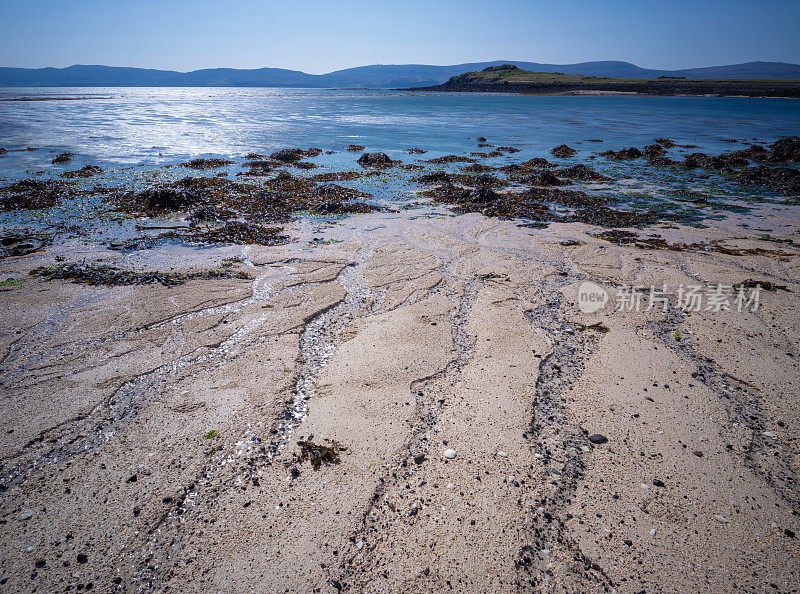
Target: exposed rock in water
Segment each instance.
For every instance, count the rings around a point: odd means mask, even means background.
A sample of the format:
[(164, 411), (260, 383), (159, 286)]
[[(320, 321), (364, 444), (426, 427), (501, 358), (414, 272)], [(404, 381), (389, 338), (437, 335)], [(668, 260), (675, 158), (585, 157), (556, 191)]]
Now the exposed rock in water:
[(63, 164), (70, 163), (75, 155), (75, 154), (70, 152), (66, 152), (58, 155), (52, 159), (52, 164)]
[(315, 148), (311, 148), (307, 150), (303, 150), (298, 148), (292, 148), (288, 149), (282, 149), (271, 154), (270, 157), (271, 159), (285, 163), (289, 163), (298, 161), (304, 157), (312, 157), (317, 156), (322, 153), (321, 149)]
[(555, 156), (559, 158), (568, 158), (573, 156), (577, 154), (576, 150), (564, 144), (558, 146), (553, 148), (550, 152)]
[(379, 152), (375, 153), (364, 153), (357, 161), (362, 167), (384, 167), (391, 166), (395, 163), (384, 153)]
[(600, 155), (613, 160), (624, 160), (635, 159), (643, 157), (642, 151), (635, 147), (630, 147), (616, 151), (610, 150), (599, 153)]
[(86, 178), (103, 173), (103, 171), (100, 167), (92, 165), (87, 165), (82, 168), (77, 170), (68, 171), (61, 174), (61, 177), (66, 178)]
[(418, 183), (432, 184), (430, 183), (452, 183), (451, 175), (445, 172), (441, 171), (437, 171), (431, 173), (416, 177), (410, 180)]
[(364, 150), (365, 146), (361, 145), (351, 144), (346, 147), (347, 152), (348, 151), (355, 152), (359, 152)]

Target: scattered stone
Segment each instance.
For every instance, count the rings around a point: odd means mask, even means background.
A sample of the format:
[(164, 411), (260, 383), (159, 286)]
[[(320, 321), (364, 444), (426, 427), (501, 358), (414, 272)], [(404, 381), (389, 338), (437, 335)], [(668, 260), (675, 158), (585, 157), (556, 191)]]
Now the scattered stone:
[(425, 460), (426, 458), (424, 454), (420, 453), (420, 454), (415, 455), (413, 459), (416, 464), (422, 464)]
[(445, 458), (451, 459), (455, 459), (457, 455), (457, 452), (453, 449), (446, 449), (443, 454)]
[(497, 454), (497, 456), (503, 458), (507, 458), (508, 456), (508, 454), (506, 452), (502, 451), (498, 451)]
[(714, 517), (716, 520), (722, 523), (729, 524), (730, 520), (723, 516), (715, 513)]
[(665, 487), (665, 483), (662, 481), (658, 479), (654, 479), (653, 481), (653, 485), (661, 488)]
[(593, 434), (588, 437), (588, 440), (594, 444), (598, 444), (596, 445), (603, 444), (607, 442), (608, 442), (608, 438), (601, 434)]
[(33, 515), (33, 511), (30, 509), (24, 509), (21, 513), (19, 517), (20, 520), (23, 521), (30, 519)]
[(88, 559), (87, 555), (83, 553), (79, 553), (76, 558), (76, 560), (80, 563), (85, 563), (89, 560)]

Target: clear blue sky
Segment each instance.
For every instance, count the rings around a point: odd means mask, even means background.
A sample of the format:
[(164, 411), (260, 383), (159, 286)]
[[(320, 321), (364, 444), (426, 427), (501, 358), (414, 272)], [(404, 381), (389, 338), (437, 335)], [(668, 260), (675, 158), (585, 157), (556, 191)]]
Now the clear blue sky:
[(553, 63), (569, 63), (604, 59), (629, 61), (644, 67), (668, 69), (726, 64), (757, 60), (800, 63), (800, 0), (591, 0), (496, 0), (490, 3), (473, 0), (370, 0), (192, 1), (0, 0), (0, 65), (30, 67), (96, 64), (145, 67), (186, 71), (206, 67), (254, 68), (272, 66), (318, 73), (370, 63), (409, 63), (450, 64), (497, 59), (509, 59)]

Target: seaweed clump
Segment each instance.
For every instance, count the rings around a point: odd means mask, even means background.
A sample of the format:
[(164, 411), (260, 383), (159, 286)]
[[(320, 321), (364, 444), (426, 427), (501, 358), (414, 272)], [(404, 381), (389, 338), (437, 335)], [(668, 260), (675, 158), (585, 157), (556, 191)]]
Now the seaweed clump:
[(341, 458), (340, 454), (347, 450), (336, 442), (330, 441), (330, 445), (319, 444), (313, 442), (313, 435), (306, 440), (301, 440), (296, 443), (300, 448), (300, 453), (296, 460), (301, 464), (308, 460), (314, 470), (319, 470), (323, 464), (327, 466), (341, 463)]
[(236, 221), (229, 221), (220, 227), (206, 231), (185, 235), (175, 236), (181, 239), (202, 243), (217, 244), (221, 243), (244, 244), (255, 244), (268, 246), (282, 245), (291, 242), (291, 237), (282, 233), (282, 227), (268, 227)]
[(321, 154), (323, 150), (316, 148), (310, 148), (307, 150), (296, 148), (292, 148), (288, 149), (282, 149), (271, 154), (270, 157), (271, 159), (285, 163), (292, 163), (300, 160), (305, 157), (314, 157)]
[(188, 281), (198, 279), (251, 279), (246, 273), (227, 270), (214, 270), (186, 273), (150, 271), (139, 271), (123, 270), (110, 265), (102, 265), (95, 263), (67, 263), (43, 267), (39, 267), (30, 271), (30, 275), (40, 277), (47, 281), (54, 280), (69, 280), (75, 283), (84, 284), (92, 286), (113, 286), (159, 284), (169, 287), (183, 284)]
[(92, 165), (86, 165), (80, 169), (76, 170), (67, 171), (61, 174), (61, 177), (66, 178), (86, 178), (103, 173), (103, 171), (100, 167)]
[(214, 158), (210, 159), (200, 158), (196, 158), (181, 164), (184, 167), (195, 169), (204, 170), (223, 167), (233, 164), (235, 162), (227, 159)]
[(66, 152), (58, 155), (51, 160), (52, 164), (66, 164), (71, 162), (76, 154), (70, 152)]
[(13, 183), (0, 189), (0, 210), (5, 211), (20, 209), (35, 210), (53, 207), (58, 201), (67, 195), (67, 190), (64, 182), (53, 180), (45, 180), (25, 179)]
[(765, 165), (759, 165), (757, 166), (744, 168), (735, 178), (741, 185), (755, 185), (782, 190), (792, 193), (800, 193), (800, 170), (788, 167), (769, 167)]
[(351, 144), (346, 147), (346, 150), (352, 152), (359, 152), (364, 150), (365, 146), (361, 145)]

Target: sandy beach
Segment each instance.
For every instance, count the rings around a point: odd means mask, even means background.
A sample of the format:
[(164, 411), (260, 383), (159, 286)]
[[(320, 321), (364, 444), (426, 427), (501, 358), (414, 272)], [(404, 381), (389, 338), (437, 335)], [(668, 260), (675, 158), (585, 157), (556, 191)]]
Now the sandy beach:
[[(0, 528), (5, 550), (1, 581), (4, 591), (151, 591), (364, 592), (493, 591), (603, 592), (796, 591), (798, 582), (799, 442), (796, 293), (800, 285), (797, 248), (781, 245), (777, 253), (738, 255), (647, 249), (606, 242), (587, 233), (593, 227), (573, 222), (536, 230), (480, 215), (422, 216), (410, 212), (355, 215), (333, 224), (295, 226), (296, 243), (278, 247), (235, 246), (179, 252), (157, 249), (125, 255), (77, 244), (1, 261), (2, 277), (20, 277), (59, 258), (112, 261), (120, 266), (185, 271), (213, 268), (229, 257), (252, 279), (199, 279), (177, 286), (95, 287), (32, 277), (21, 287), (2, 287), (2, 500)], [(685, 311), (671, 298), (648, 311), (615, 311), (618, 290), (624, 286), (736, 285), (750, 279), (787, 287), (761, 292), (758, 311)], [(691, 241), (724, 239), (729, 247), (752, 248), (753, 240), (739, 240), (735, 217), (705, 229), (682, 228), (670, 232)], [(579, 286), (588, 280), (603, 286), (611, 296), (603, 310), (585, 314), (579, 306)], [(788, 213), (774, 223), (786, 237), (797, 231)], [(331, 240), (308, 249), (309, 238)]]

